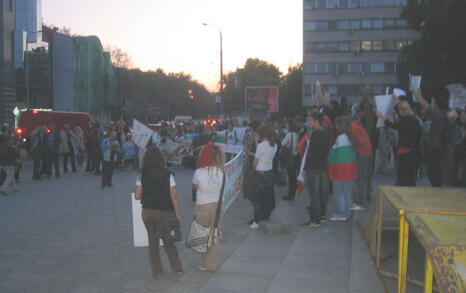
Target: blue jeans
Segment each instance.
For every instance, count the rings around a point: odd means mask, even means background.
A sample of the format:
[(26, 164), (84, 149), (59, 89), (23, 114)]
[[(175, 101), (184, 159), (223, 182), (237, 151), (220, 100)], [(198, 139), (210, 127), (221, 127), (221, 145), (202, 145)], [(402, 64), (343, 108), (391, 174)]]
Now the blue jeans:
[(349, 218), (351, 211), (351, 190), (352, 192), (353, 181), (333, 181), (334, 192), (338, 207), (340, 217)]
[(328, 176), (328, 171), (315, 171), (307, 170), (307, 182), (311, 204), (310, 215), (310, 219), (312, 223), (319, 224), (322, 217), (326, 217), (327, 210), (328, 194), (329, 187)]
[(357, 170), (358, 178), (356, 182), (357, 186), (357, 193), (354, 194), (354, 202), (361, 206), (366, 207), (366, 201), (368, 196), (369, 178), (369, 172), (371, 167), (372, 159), (372, 155), (368, 154), (364, 154), (356, 153), (357, 163)]
[(254, 220), (257, 224), (260, 221), (268, 221), (270, 217), (271, 212), (274, 207), (274, 199), (272, 179), (273, 179), (273, 170), (269, 170), (264, 172), (265, 173), (254, 172), (254, 196), (253, 200), (254, 212)]

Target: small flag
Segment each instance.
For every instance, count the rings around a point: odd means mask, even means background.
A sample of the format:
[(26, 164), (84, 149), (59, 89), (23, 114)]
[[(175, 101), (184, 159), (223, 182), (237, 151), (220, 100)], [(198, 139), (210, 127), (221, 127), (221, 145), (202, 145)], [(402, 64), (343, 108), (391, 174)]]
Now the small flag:
[(308, 142), (303, 156), (301, 162), (300, 170), (297, 180), (298, 178), (298, 195), (301, 195), (302, 192), (305, 175), (304, 174), (304, 167), (306, 163), (306, 160), (309, 147), (310, 143)]

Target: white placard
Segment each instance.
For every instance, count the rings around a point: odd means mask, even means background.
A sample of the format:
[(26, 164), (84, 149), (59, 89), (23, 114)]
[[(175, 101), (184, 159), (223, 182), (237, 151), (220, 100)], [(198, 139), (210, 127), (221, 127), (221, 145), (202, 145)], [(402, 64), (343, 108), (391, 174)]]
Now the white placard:
[(403, 96), (407, 96), (406, 92), (403, 90), (398, 88), (394, 88), (393, 91), (394, 94), (398, 97)]
[[(413, 89), (417, 92), (419, 91), (422, 79), (422, 76), (411, 75), (409, 76), (410, 80), (410, 84)], [(413, 95), (413, 101), (417, 103), (418, 103), (418, 101), (415, 95)]]
[(449, 107), (452, 108), (459, 108), (463, 109), (466, 105), (466, 88), (461, 84), (452, 84), (447, 86), (447, 88), (450, 94), (450, 98)]
[(137, 146), (141, 148), (145, 148), (147, 144), (153, 133), (153, 132), (150, 128), (138, 121), (138, 120), (134, 119), (133, 122), (133, 129), (132, 140)]
[[(393, 103), (393, 96), (391, 95), (379, 95), (374, 97), (375, 102), (377, 111), (381, 113), (390, 120), (393, 121), (393, 115), (392, 111)], [(384, 123), (382, 119), (378, 119), (377, 123), (377, 127), (384, 127)]]
[(132, 205), (133, 227), (133, 237), (134, 247), (147, 247), (148, 245), (148, 238), (146, 229), (142, 219), (142, 206), (140, 201), (134, 199), (134, 193), (132, 193), (131, 196)]

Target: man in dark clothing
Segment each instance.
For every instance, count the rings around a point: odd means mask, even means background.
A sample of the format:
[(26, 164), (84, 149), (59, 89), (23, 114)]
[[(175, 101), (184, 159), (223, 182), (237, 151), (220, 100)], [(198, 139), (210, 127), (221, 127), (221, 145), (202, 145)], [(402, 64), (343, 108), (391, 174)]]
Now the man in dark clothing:
[(326, 222), (326, 217), (329, 185), (328, 180), (328, 164), (329, 142), (329, 135), (328, 131), (322, 127), (324, 120), (324, 115), (319, 112), (312, 112), (308, 118), (308, 122), (312, 130), (308, 144), (309, 146), (306, 158), (302, 158), (306, 160), (305, 167), (307, 175), (307, 181), (311, 203), (310, 216), (310, 221), (303, 223), (304, 226), (313, 227), (319, 227), (321, 222)]
[(65, 129), (61, 132), (62, 140), (62, 145), (64, 157), (63, 160), (63, 169), (65, 173), (68, 171), (68, 159), (70, 159), (71, 163), (72, 170), (73, 172), (77, 172), (76, 167), (75, 152), (76, 146), (75, 136), (71, 130), (69, 125), (65, 123), (64, 128)]
[(0, 163), (6, 175), (5, 182), (4, 180), (3, 184), (0, 189), (0, 193), (5, 196), (7, 195), (6, 189), (10, 185), (12, 185), (13, 192), (16, 192), (16, 183), (14, 173), (15, 169), (15, 165), (16, 165), (19, 158), (18, 149), (6, 138), (0, 146)]
[(43, 148), (45, 130), (45, 126), (38, 126), (31, 134), (31, 139), (30, 143), (31, 149), (31, 153), (33, 160), (33, 180), (41, 180), (40, 163), (44, 146)]
[(443, 173), (447, 171), (444, 165), (447, 160), (445, 159), (446, 147), (448, 143), (448, 119), (446, 113), (448, 109), (448, 99), (444, 98), (434, 98), (434, 105), (432, 106), (425, 100), (420, 91), (416, 91), (410, 87), (411, 92), (416, 97), (423, 108), (429, 112), (431, 117), (428, 141), (427, 158), (427, 171), (432, 187), (442, 187), (443, 183)]
[(46, 134), (44, 139), (45, 153), (47, 165), (47, 173), (49, 177), (52, 175), (52, 165), (55, 169), (55, 175), (58, 179), (60, 175), (59, 166), (59, 147), (61, 143), (61, 136), (55, 130), (55, 124), (51, 123), (49, 126), (49, 133)]

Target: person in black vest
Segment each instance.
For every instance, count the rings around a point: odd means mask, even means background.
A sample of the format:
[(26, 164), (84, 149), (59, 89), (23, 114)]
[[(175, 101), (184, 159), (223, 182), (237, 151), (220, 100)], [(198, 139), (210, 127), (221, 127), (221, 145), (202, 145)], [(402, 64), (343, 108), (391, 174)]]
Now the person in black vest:
[(38, 126), (31, 134), (31, 153), (33, 160), (34, 167), (33, 168), (33, 180), (41, 180), (40, 167), (40, 163), (42, 154), (44, 138), (45, 130), (45, 126)]
[[(156, 146), (149, 146), (146, 151), (142, 162), (141, 171), (136, 183), (136, 188), (134, 196), (135, 200), (141, 200), (142, 208), (142, 218), (148, 234), (149, 248), (149, 256), (152, 274), (155, 277), (160, 277), (163, 273), (163, 268), (160, 257), (159, 250), (159, 239), (156, 235), (157, 225), (157, 220), (161, 217), (175, 215), (181, 223), (179, 212), (179, 205), (175, 187), (176, 185), (174, 177), (170, 170), (166, 166), (163, 154)], [(164, 245), (172, 271), (179, 275), (183, 273), (182, 266), (175, 243), (171, 240), (163, 239)]]
[(55, 169), (55, 174), (56, 178), (60, 178), (59, 163), (59, 147), (61, 143), (61, 136), (55, 130), (55, 124), (51, 123), (48, 128), (50, 132), (45, 135), (44, 143), (45, 147), (45, 153), (47, 165), (47, 173), (49, 177), (52, 175), (52, 165)]

